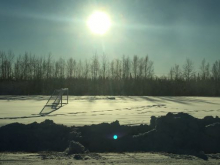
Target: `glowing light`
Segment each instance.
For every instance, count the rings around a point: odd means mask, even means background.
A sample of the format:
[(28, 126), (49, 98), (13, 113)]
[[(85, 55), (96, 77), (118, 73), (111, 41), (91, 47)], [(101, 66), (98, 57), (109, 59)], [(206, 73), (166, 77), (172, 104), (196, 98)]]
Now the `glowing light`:
[(89, 17), (89, 18), (87, 22), (87, 24), (91, 31), (96, 34), (102, 35), (106, 33), (109, 29), (111, 25), (111, 22), (109, 17), (106, 13), (98, 11), (94, 13)]
[(119, 137), (116, 135), (114, 135), (113, 138), (115, 140)]

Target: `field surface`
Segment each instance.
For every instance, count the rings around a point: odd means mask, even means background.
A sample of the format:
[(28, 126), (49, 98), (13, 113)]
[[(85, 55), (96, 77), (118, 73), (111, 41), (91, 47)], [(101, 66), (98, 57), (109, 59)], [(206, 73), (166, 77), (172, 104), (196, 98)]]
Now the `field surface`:
[(220, 116), (220, 97), (159, 97), (137, 96), (118, 96), (114, 97), (106, 96), (69, 96), (69, 104), (65, 105), (59, 109), (45, 116), (38, 115), (48, 100), (49, 96), (43, 96), (39, 95), (37, 96), (0, 96), (0, 126), (15, 122), (26, 124), (34, 122), (41, 122), (48, 118), (58, 124), (63, 124), (69, 126), (73, 125), (78, 126), (97, 124), (104, 122), (111, 122), (118, 120), (121, 125), (130, 125), (149, 124), (151, 116), (161, 116), (171, 112), (175, 113), (184, 112), (198, 118), (202, 118), (206, 116)]

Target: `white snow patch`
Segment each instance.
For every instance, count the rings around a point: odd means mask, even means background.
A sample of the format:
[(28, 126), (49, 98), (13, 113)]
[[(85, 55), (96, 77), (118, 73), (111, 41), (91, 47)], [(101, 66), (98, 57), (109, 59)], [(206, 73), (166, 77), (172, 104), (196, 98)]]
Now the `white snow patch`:
[[(112, 122), (119, 119), (120, 124), (126, 125), (149, 124), (151, 116), (160, 116), (165, 115), (169, 112), (177, 113), (182, 112), (188, 113), (193, 116), (198, 118), (202, 118), (206, 116), (220, 116), (220, 97), (161, 97), (139, 96), (69, 96), (69, 104), (68, 104), (46, 116), (40, 116), (39, 113), (46, 103), (49, 96), (0, 96), (0, 126), (15, 122), (23, 123), (26, 124), (34, 122), (41, 122), (47, 119), (53, 120), (56, 123), (67, 125), (69, 126), (74, 125), (78, 126), (81, 125), (87, 125), (96, 124), (104, 122)], [(115, 99), (108, 99), (113, 98)]]

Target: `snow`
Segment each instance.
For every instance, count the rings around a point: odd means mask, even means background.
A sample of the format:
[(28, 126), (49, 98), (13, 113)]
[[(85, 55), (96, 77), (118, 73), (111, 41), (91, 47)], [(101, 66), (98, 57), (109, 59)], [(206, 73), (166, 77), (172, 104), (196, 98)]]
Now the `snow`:
[(73, 125), (78, 126), (96, 124), (104, 122), (112, 122), (119, 119), (120, 124), (126, 125), (149, 124), (151, 116), (160, 116), (165, 115), (169, 112), (177, 113), (182, 112), (188, 113), (193, 116), (198, 118), (202, 118), (206, 116), (220, 116), (220, 97), (162, 97), (140, 96), (117, 96), (113, 97), (103, 96), (69, 96), (69, 104), (65, 105), (59, 109), (45, 116), (40, 116), (39, 114), (49, 98), (49, 96), (43, 96), (40, 95), (36, 96), (0, 96), (0, 126), (2, 126), (11, 123), (17, 122), (26, 124), (34, 122), (41, 122), (47, 119), (53, 120), (55, 123), (62, 124), (69, 126)]
[(106, 164), (129, 165), (141, 165), (145, 164), (150, 165), (164, 165), (188, 164), (199, 165), (204, 164), (219, 165), (220, 154), (208, 154), (209, 159), (208, 161), (189, 155), (181, 155), (166, 153), (146, 153), (148, 152), (140, 153), (126, 153), (128, 152), (122, 153), (97, 153), (81, 154), (81, 156), (85, 158), (82, 160), (77, 160), (73, 159), (73, 156), (67, 156), (62, 153), (56, 152), (52, 152), (30, 153), (23, 153), (0, 153), (0, 161), (3, 164), (12, 165), (16, 164), (29, 165), (29, 164), (36, 165), (40, 165), (45, 164), (49, 165), (60, 164), (66, 164), (70, 165), (72, 164), (76, 165), (91, 164), (101, 165)]

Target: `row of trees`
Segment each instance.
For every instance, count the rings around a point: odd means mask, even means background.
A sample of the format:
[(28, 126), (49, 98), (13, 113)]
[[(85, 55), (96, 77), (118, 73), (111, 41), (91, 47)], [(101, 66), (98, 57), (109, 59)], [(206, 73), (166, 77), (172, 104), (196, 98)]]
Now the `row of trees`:
[(176, 95), (180, 96), (184, 95), (215, 96), (220, 96), (220, 59), (211, 65), (204, 59), (202, 61), (198, 72), (196, 72), (192, 61), (188, 58), (182, 67), (176, 64), (171, 68), (167, 76), (158, 77), (157, 75), (154, 75), (154, 68), (153, 63), (148, 56), (142, 57), (134, 56), (131, 58), (124, 56), (120, 59), (108, 60), (106, 55), (99, 56), (95, 55), (90, 59), (83, 61), (77, 61), (72, 58), (65, 60), (61, 58), (59, 59), (53, 59), (52, 55), (50, 54), (44, 57), (40, 57), (27, 53), (23, 55), (16, 56), (10, 51), (7, 53), (0, 51), (0, 94), (50, 94), (55, 89), (65, 87), (69, 88), (70, 94), (79, 95)]
[(187, 81), (191, 80), (196, 79), (206, 80), (211, 78), (214, 80), (220, 80), (220, 60), (216, 61), (215, 62), (212, 66), (211, 70), (210, 68), (210, 64), (205, 61), (207, 60), (203, 59), (202, 62), (200, 66), (200, 70), (196, 75), (195, 69), (193, 63), (190, 59), (187, 59), (185, 64), (183, 66), (181, 70), (181, 67), (179, 65), (175, 64), (175, 66), (170, 69), (169, 75), (168, 77), (172, 80), (178, 80), (183, 79)]
[(10, 52), (7, 54), (4, 52), (0, 52), (0, 68), (0, 79), (5, 80), (11, 79), (20, 80), (44, 79), (59, 78), (83, 78), (87, 79), (108, 78), (119, 79), (131, 77), (135, 78), (140, 77), (148, 78), (152, 78), (154, 74), (153, 66), (153, 62), (149, 60), (148, 56), (140, 58), (135, 55), (132, 60), (128, 57), (123, 56), (122, 60), (117, 59), (110, 61), (108, 60), (106, 55), (102, 55), (101, 59), (96, 55), (92, 56), (91, 60), (86, 60), (82, 62), (81, 60), (77, 61), (72, 58), (65, 60), (61, 58), (57, 60), (53, 59), (51, 54), (45, 57), (37, 57), (28, 53), (21, 55), (16, 58), (12, 52)]

